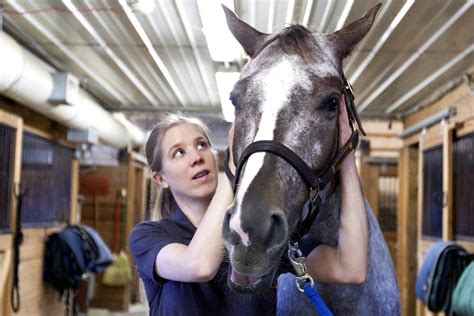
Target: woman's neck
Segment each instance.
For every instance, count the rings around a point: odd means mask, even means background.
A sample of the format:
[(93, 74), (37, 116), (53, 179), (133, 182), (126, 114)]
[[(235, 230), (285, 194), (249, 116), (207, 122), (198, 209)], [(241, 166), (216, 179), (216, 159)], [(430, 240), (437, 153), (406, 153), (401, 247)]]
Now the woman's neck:
[(176, 201), (181, 210), (195, 227), (198, 227), (202, 219), (208, 208), (210, 203), (210, 199), (189, 199), (191, 200), (176, 199)]

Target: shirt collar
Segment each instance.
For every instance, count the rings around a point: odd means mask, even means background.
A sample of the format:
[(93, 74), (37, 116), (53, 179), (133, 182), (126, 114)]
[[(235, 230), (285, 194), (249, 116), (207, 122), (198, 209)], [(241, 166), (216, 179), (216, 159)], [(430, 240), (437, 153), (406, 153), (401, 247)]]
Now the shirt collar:
[(179, 227), (183, 230), (184, 234), (183, 237), (187, 239), (192, 239), (196, 231), (196, 228), (190, 221), (178, 206), (172, 213), (170, 216), (171, 221), (173, 221)]

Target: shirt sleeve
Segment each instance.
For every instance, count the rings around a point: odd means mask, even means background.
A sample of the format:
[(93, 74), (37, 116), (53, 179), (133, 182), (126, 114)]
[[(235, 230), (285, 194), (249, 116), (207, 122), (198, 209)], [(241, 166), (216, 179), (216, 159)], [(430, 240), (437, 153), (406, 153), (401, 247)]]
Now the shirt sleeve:
[(151, 221), (143, 222), (134, 227), (134, 228), (131, 232), (129, 240), (130, 251), (135, 265), (142, 279), (147, 282), (155, 282), (162, 285), (166, 280), (156, 275), (154, 266), (155, 266), (156, 257), (160, 250), (169, 244), (179, 242), (165, 225), (167, 220), (162, 220), (157, 222)]

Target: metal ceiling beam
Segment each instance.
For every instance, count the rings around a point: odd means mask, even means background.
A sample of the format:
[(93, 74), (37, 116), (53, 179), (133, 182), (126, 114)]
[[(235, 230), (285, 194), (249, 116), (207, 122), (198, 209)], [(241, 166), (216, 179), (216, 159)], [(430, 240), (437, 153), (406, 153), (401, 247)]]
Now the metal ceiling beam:
[[(73, 62), (85, 72), (89, 75), (91, 79), (97, 81), (104, 89), (108, 93), (120, 102), (124, 100), (128, 100), (128, 98), (118, 90), (113, 87), (103, 79), (97, 75), (95, 71), (82, 61), (79, 57), (63, 44), (62, 45), (61, 41), (54, 36), (45, 27), (29, 14), (23, 14), (22, 16), (44, 36), (49, 40)], [(14, 1), (8, 1), (8, 4), (12, 6), (17, 12), (21, 13), (26, 11), (21, 5)]]
[(414, 134), (439, 122), (447, 119), (456, 114), (456, 107), (448, 107), (436, 113), (431, 116), (420, 121), (410, 126), (400, 133), (399, 137), (403, 139), (408, 137)]
[[(380, 11), (377, 15), (369, 33), (365, 36), (364, 37), (362, 41), (357, 44), (358, 47), (364, 47), (366, 42), (368, 41), (370, 37), (370, 33), (378, 27), (378, 23), (382, 20), (385, 14), (390, 6), (392, 2), (391, 0), (387, 0), (384, 5), (383, 4)], [(360, 48), (358, 51), (352, 52), (350, 56), (348, 61), (344, 63), (344, 67), (348, 73), (349, 70), (360, 53)], [(352, 78), (349, 78), (349, 80), (352, 84)]]
[(386, 110), (385, 113), (389, 114), (393, 112), (397, 109), (404, 103), (426, 87), (441, 76), (459, 62), (465, 58), (469, 54), (474, 52), (474, 44), (470, 46), (455, 57), (424, 80), (417, 85), (412, 89), (406, 93)]
[(142, 83), (128, 67), (115, 53), (95, 30), (93, 27), (85, 18), (70, 0), (62, 0), (63, 3), (74, 16), (87, 31), (94, 39), (117, 66), (124, 73), (126, 78), (130, 80), (137, 88), (147, 100), (149, 102), (155, 107), (158, 106), (159, 102)]
[(269, 16), (267, 26), (267, 33), (272, 33), (273, 31), (273, 25), (275, 10), (275, 0), (269, 0)]
[[(121, 35), (125, 37), (131, 45), (130, 46), (132, 51), (124, 50), (124, 52), (132, 65), (137, 69), (142, 69), (137, 64), (137, 60), (136, 56), (141, 56), (142, 51), (134, 45), (134, 40), (130, 34), (130, 30), (125, 28), (121, 20), (117, 18), (117, 14), (108, 15), (111, 20), (115, 23), (114, 27), (115, 31), (111, 30), (106, 21), (96, 12), (92, 12), (95, 17), (113, 40), (117, 43), (120, 42), (116, 36), (121, 30)], [(159, 75), (155, 66), (152, 65), (147, 58), (140, 59), (140, 60), (148, 71), (151, 76), (150, 81), (149, 78), (144, 78), (149, 87), (153, 87), (152, 92), (159, 100), (163, 105), (172, 102), (175, 98), (167, 83)], [(89, 0), (85, 0), (85, 4), (91, 5)], [(138, 72), (144, 77), (143, 71), (141, 70)], [(167, 100), (162, 101), (163, 97)]]
[[(362, 101), (374, 88), (374, 87), (379, 85), (381, 80), (388, 73), (395, 67), (397, 67), (397, 63), (402, 63), (401, 59), (405, 59), (403, 55), (401, 54), (396, 57), (390, 61), (390, 63), (385, 65), (383, 70), (372, 80), (370, 84), (365, 87), (363, 91), (362, 91), (357, 95)], [(418, 34), (409, 40), (411, 41), (406, 44), (407, 49), (409, 50), (413, 47), (418, 47), (420, 40), (425, 32), (433, 28), (433, 23), (439, 20), (440, 17), (452, 3), (446, 1), (442, 8), (433, 16), (429, 22), (424, 25), (424, 27), (417, 32)]]
[(212, 95), (214, 94), (214, 90), (213, 86), (209, 80), (209, 78), (206, 74), (206, 70), (204, 66), (204, 62), (198, 52), (196, 41), (194, 37), (193, 31), (185, 12), (184, 8), (184, 4), (182, 0), (176, 1), (175, 2), (176, 7), (185, 31), (186, 36), (191, 46), (194, 58), (198, 66), (198, 67), (202, 81), (205, 87), (206, 92), (208, 99), (212, 99)]
[(326, 4), (322, 19), (321, 19), (318, 30), (321, 32), (325, 31), (324, 30), (324, 27), (328, 18), (331, 7), (332, 9), (332, 4), (333, 0), (328, 0), (327, 4)]
[(302, 22), (301, 22), (303, 26), (307, 26), (309, 22), (309, 20), (313, 6), (313, 0), (307, 0), (306, 3), (306, 5), (303, 17)]
[(369, 64), (375, 57), (385, 43), (412, 6), (413, 6), (415, 0), (407, 0), (401, 9), (392, 21), (386, 31), (382, 35), (368, 55), (351, 76), (350, 79), (351, 83), (354, 84)]
[(404, 72), (437, 40), (466, 12), (473, 6), (474, 0), (468, 0), (464, 5), (423, 44), (416, 52), (412, 54), (404, 64), (397, 68), (397, 70), (386, 80), (367, 98), (366, 98), (358, 108), (359, 111), (363, 111), (365, 109), (392, 84), (395, 80), (399, 78), (403, 72)]
[(148, 51), (170, 86), (180, 103), (184, 106), (186, 103), (184, 98), (181, 92), (166, 66), (161, 59), (155, 49), (152, 43), (148, 37), (145, 31), (136, 17), (126, 2), (126, 0), (118, 0), (127, 17), (137, 33), (145, 45)]
[(351, 10), (354, 3), (354, 0), (347, 0), (343, 10), (337, 22), (335, 30), (338, 30), (343, 27)]
[(287, 11), (286, 15), (285, 22), (286, 25), (290, 25), (292, 23), (294, 11), (295, 4), (295, 0), (289, 0), (288, 3)]

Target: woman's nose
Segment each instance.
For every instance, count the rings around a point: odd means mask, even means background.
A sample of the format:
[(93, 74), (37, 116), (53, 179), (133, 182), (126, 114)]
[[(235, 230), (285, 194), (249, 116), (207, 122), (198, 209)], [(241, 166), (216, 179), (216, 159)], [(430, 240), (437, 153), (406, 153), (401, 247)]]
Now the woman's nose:
[(204, 161), (202, 154), (200, 151), (194, 150), (191, 155), (191, 159), (190, 162), (191, 166), (194, 166), (203, 163)]

